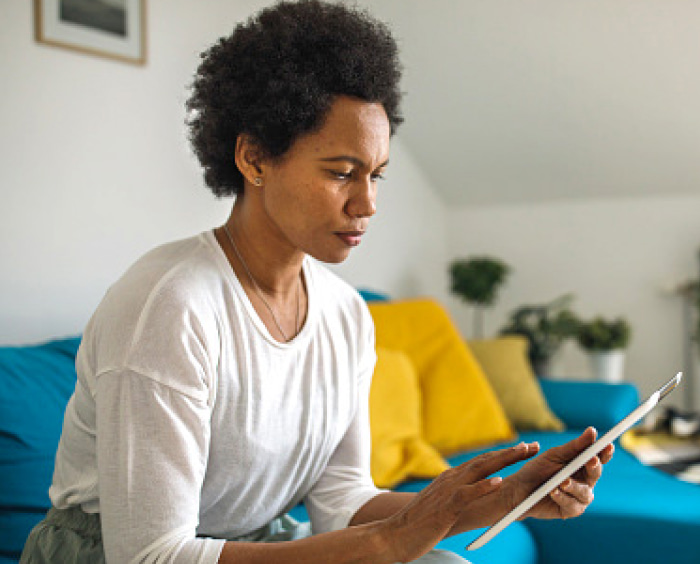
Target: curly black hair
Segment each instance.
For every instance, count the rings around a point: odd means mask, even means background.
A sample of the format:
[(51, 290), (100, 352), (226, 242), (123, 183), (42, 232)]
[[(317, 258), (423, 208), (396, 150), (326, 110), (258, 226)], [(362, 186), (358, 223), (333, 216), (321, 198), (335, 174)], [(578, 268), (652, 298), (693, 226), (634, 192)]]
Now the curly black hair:
[(244, 23), (237, 25), (232, 34), (221, 39), (201, 55), (202, 60), (192, 83), (192, 94), (187, 102), (189, 137), (194, 151), (204, 169), (205, 182), (217, 197), (243, 193), (243, 178), (234, 160), (234, 151), (238, 136), (243, 133), (251, 136), (266, 156), (273, 159), (282, 156), (299, 136), (320, 128), (335, 97), (345, 95), (382, 104), (388, 117), (392, 135), (403, 120), (400, 110), (401, 93), (398, 86), (402, 72), (397, 46), (387, 26), (358, 8), (316, 0), (302, 0), (297, 2), (283, 1), (264, 9)]

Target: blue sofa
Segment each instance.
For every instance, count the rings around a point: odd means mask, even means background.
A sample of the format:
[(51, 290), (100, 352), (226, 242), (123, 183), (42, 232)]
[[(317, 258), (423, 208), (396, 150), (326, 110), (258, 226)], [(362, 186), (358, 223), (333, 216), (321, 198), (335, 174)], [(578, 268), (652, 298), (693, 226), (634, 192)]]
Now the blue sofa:
[[(700, 563), (700, 487), (684, 483), (641, 464), (629, 454), (619, 449), (596, 489), (596, 500), (583, 517), (567, 521), (526, 521), (513, 524), (484, 548), (467, 554), (463, 548), (479, 531), (444, 540), (440, 546), (458, 552), (475, 564), (569, 564), (644, 563), (695, 564)], [(63, 412), (75, 384), (74, 359), (80, 339), (70, 337), (35, 346), (0, 347), (0, 564), (16, 563), (28, 532), (50, 507), (47, 490), (51, 480), (56, 446), (60, 435)], [(523, 433), (518, 440), (538, 441), (546, 448), (565, 442), (590, 424), (604, 431), (638, 403), (637, 390), (631, 385), (542, 381), (543, 390), (552, 409), (567, 424), (567, 431)], [(397, 489), (404, 491), (420, 491), (428, 482), (414, 481), (400, 485)], [(477, 451), (457, 455), (449, 461), (456, 465), (475, 455)], [(292, 511), (297, 518), (306, 519), (303, 505)]]

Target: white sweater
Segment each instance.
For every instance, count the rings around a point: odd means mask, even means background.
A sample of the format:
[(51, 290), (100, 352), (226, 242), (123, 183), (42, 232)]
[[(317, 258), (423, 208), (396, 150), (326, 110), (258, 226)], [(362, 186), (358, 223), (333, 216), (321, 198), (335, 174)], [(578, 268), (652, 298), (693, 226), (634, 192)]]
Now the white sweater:
[(50, 496), (57, 509), (79, 505), (86, 513), (100, 513), (107, 562), (151, 562), (216, 563), (225, 540), (250, 533), (305, 500), (315, 533), (344, 528), (358, 509), (378, 493), (369, 475), (368, 393), (375, 360), (373, 325), (364, 302), (352, 288), (308, 257), (302, 266), (309, 295), (308, 317), (298, 337), (285, 345), (274, 340), (258, 317), (211, 231), (196, 237), (162, 246), (144, 256), (110, 289), (86, 328), (76, 362), (78, 383), (66, 411)]

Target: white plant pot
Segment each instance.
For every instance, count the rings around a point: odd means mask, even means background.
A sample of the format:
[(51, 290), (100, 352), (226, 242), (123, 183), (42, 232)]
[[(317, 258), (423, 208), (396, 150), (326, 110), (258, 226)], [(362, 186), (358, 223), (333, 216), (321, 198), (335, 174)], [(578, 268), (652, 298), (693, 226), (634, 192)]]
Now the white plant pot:
[(618, 383), (623, 381), (624, 373), (625, 350), (621, 349), (607, 351), (600, 351), (588, 353), (594, 377), (596, 380), (608, 383)]

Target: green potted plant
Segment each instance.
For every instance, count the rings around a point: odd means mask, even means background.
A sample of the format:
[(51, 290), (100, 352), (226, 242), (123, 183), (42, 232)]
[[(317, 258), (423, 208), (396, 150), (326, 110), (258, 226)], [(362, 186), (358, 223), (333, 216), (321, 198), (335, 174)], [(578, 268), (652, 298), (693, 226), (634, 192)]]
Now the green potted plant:
[(551, 360), (565, 341), (577, 335), (579, 322), (576, 315), (568, 308), (575, 297), (571, 294), (565, 294), (548, 303), (535, 305), (524, 305), (511, 312), (508, 323), (500, 330), (501, 335), (516, 334), (525, 336), (529, 342), (529, 358), (535, 373), (540, 376), (546, 376), (550, 374)]
[(628, 346), (631, 338), (631, 327), (625, 319), (619, 318), (610, 320), (599, 316), (589, 321), (580, 323), (576, 341), (588, 354), (595, 377), (599, 380), (611, 383), (621, 382), (623, 378), (625, 355), (625, 350)]
[(465, 259), (458, 259), (452, 262), (449, 269), (451, 280), (451, 291), (457, 295), (474, 308), (473, 323), (473, 338), (483, 338), (483, 325), (484, 309), (494, 304), (499, 288), (505, 281), (510, 271), (510, 267), (500, 260), (484, 256)]

